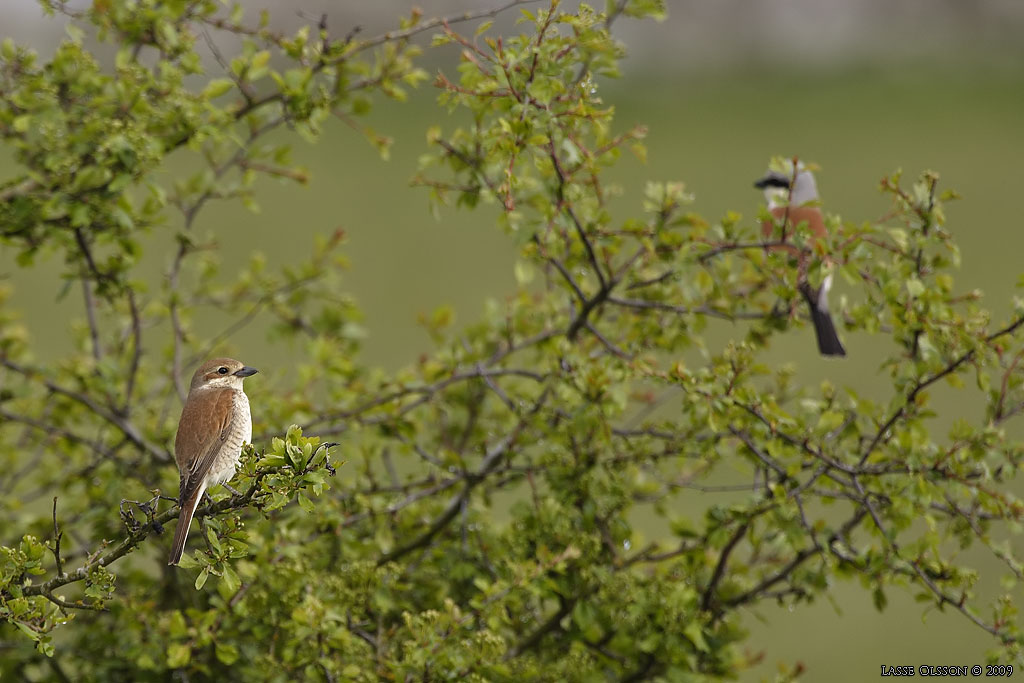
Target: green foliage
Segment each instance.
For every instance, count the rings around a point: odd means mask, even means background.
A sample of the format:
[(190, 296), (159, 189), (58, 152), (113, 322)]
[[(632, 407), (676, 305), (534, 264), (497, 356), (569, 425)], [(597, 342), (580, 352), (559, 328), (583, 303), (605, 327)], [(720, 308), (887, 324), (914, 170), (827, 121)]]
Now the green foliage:
[[(191, 680), (557, 680), (729, 678), (750, 665), (740, 613), (763, 603), (812, 603), (838, 579), (856, 579), (881, 611), (892, 589), (911, 590), (927, 608), (959, 613), (993, 635), (993, 657), (1021, 662), (1020, 634), (1012, 594), (1022, 569), (1010, 545), (1023, 510), (1010, 488), (1022, 450), (1007, 432), (1022, 411), (1020, 306), (1011, 321), (993, 325), (977, 294), (957, 292), (951, 272), (959, 260), (933, 172), (907, 187), (898, 174), (881, 182), (894, 207), (883, 222), (854, 224), (829, 215), (830, 240), (819, 243), (800, 225), (788, 239), (811, 254), (801, 267), (786, 249), (767, 249), (760, 226), (733, 213), (714, 223), (686, 210), (692, 199), (679, 182), (650, 182), (642, 199), (625, 198), (603, 176), (625, 150), (644, 158), (643, 128), (621, 132), (598, 92), (624, 51), (609, 33), (617, 17), (658, 17), (663, 2), (628, 0), (574, 13), (523, 3), (517, 30), (499, 37), (486, 20), (471, 34), (416, 14), (384, 36), (335, 38), (325, 22), (282, 36), (212, 2), (97, 0), (83, 13), (52, 0), (44, 6), (71, 15), (73, 31), (47, 64), (7, 40), (0, 61), (0, 133), (25, 172), (0, 186), (0, 241), (29, 269), (38, 253), (61, 255), (68, 285), (82, 290), (84, 320), (72, 325), (76, 352), (55, 363), (38, 362), (15, 313), (0, 307), (0, 618), (1, 674), (41, 680), (55, 671), (74, 680), (150, 680), (178, 673)], [(266, 137), (280, 128), (314, 139), (330, 115), (354, 124), (385, 153), (387, 140), (359, 122), (377, 96), (400, 99), (425, 78), (412, 37), (430, 31), (436, 48), (458, 47), (459, 63), (436, 75), (442, 107), (467, 113), (465, 126), (429, 128), (432, 149), (416, 179), (437, 203), (496, 206), (518, 255), (515, 293), (463, 327), (444, 306), (424, 318), (437, 349), (394, 374), (360, 360), (361, 314), (340, 283), (342, 233), (320, 239), (308, 260), (273, 272), (258, 254), (238, 274), (221, 272), (215, 235), (197, 234), (194, 217), (212, 202), (238, 198), (255, 208), (254, 181), (265, 176), (303, 183), (308, 175)], [(227, 350), (244, 357), (242, 330), (255, 321), (266, 323), (275, 342), (305, 345), (307, 362), (249, 383), (257, 429), (233, 486), (202, 507), (181, 569), (163, 565), (177, 479), (170, 448), (185, 374), (202, 358)], [(891, 396), (867, 397), (825, 382), (801, 387), (791, 366), (770, 365), (763, 354), (775, 336), (800, 323), (797, 271), (815, 281), (837, 270), (854, 291), (839, 313), (845, 329), (886, 340)], [(978, 545), (1004, 564), (1004, 595), (985, 606), (968, 549)], [(985, 409), (962, 415), (942, 434), (931, 395), (940, 383)], [(197, 36), (242, 38), (237, 54), (199, 58)], [(648, 542), (633, 523), (641, 509), (667, 521), (666, 536)], [(162, 279), (153, 282), (141, 258), (161, 245), (173, 244)], [(108, 65), (85, 47), (87, 29), (118, 48)], [(744, 335), (713, 347), (704, 333), (722, 320)], [(698, 516), (684, 511), (695, 490), (718, 498)], [(190, 170), (169, 181), (163, 173), (175, 154)], [(212, 309), (219, 327), (198, 322)]]

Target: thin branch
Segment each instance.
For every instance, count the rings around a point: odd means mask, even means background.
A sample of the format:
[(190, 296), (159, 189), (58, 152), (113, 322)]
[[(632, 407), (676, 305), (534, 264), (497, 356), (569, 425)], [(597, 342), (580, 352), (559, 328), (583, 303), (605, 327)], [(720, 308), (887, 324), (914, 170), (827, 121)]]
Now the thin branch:
[(83, 610), (103, 612), (110, 611), (105, 607), (81, 601), (69, 602), (48, 592), (44, 592), (39, 595), (64, 610), (78, 609)]
[(489, 450), (480, 468), (472, 476), (468, 473), (461, 478), (466, 482), (463, 490), (451, 499), (443, 511), (429, 526), (426, 532), (408, 543), (382, 555), (378, 561), (378, 566), (394, 561), (411, 552), (429, 545), (433, 538), (440, 532), (454, 519), (474, 488), (496, 467), (501, 457), (505, 455), (520, 431), (521, 427), (501, 440)]
[(521, 418), (513, 430), (488, 450), (478, 470), (464, 475), (465, 485), (460, 493), (452, 498), (442, 512), (429, 526), (426, 532), (408, 543), (382, 555), (377, 564), (382, 565), (395, 560), (415, 550), (429, 545), (433, 538), (439, 533), (454, 519), (473, 491), (497, 466), (501, 458), (505, 456), (525, 428), (530, 418), (538, 412), (547, 399), (551, 390), (545, 389), (538, 398), (529, 412)]
[(413, 395), (420, 396), (418, 400), (403, 407), (401, 411), (403, 413), (424, 403), (438, 392), (454, 384), (468, 380), (512, 376), (527, 378), (539, 383), (547, 379), (546, 375), (522, 368), (504, 368), (482, 369), (478, 366), (464, 370), (456, 370), (446, 378), (433, 383), (420, 386), (405, 387), (369, 400), (353, 408), (336, 413), (325, 415), (303, 426), (304, 431), (320, 423), (355, 419), (369, 411)]
[(819, 553), (820, 549), (815, 545), (801, 550), (785, 565), (777, 572), (766, 577), (753, 587), (738, 595), (721, 602), (724, 607), (733, 607), (745, 604), (759, 597), (776, 584), (788, 578), (792, 573), (796, 569), (808, 559)]
[(634, 355), (625, 351), (606, 338), (591, 322), (587, 321), (584, 327), (595, 336), (612, 355), (625, 360), (631, 360)]
[[(607, 15), (604, 22), (605, 30), (610, 32), (613, 24), (616, 20), (624, 11), (630, 0), (616, 0), (614, 5)], [(592, 58), (589, 54), (586, 59), (581, 63), (573, 82), (573, 86), (576, 87), (582, 82), (589, 70), (592, 63)]]
[[(63, 586), (88, 579), (89, 572), (95, 568), (108, 566), (130, 553), (137, 547), (153, 532), (160, 533), (164, 526), (179, 515), (180, 507), (176, 505), (166, 509), (162, 512), (150, 515), (147, 522), (132, 530), (111, 549), (90, 554), (86, 563), (71, 572), (60, 574), (44, 582), (25, 585), (22, 589), (24, 596), (42, 595), (52, 600), (52, 591)], [(200, 519), (227, 511), (242, 509), (270, 495), (262, 486), (263, 479), (276, 471), (276, 469), (258, 470), (248, 488), (239, 495), (235, 495), (205, 504), (196, 510), (194, 517)], [(319, 448), (330, 447), (337, 444), (322, 443)], [(81, 606), (68, 603), (69, 607), (76, 608)]]
[(769, 240), (767, 241), (761, 241), (744, 243), (740, 242), (720, 244), (701, 254), (696, 260), (700, 263), (704, 263), (719, 255), (735, 251), (754, 250), (758, 251), (776, 249), (780, 247), (787, 247), (792, 248), (792, 244), (784, 240)]
[(957, 599), (943, 592), (920, 566), (917, 560), (908, 562), (914, 572), (938, 600), (940, 604), (946, 604), (950, 605), (982, 629), (1001, 640), (1005, 640), (1005, 635), (1002, 629), (997, 625), (990, 625), (981, 619), (965, 606), (963, 598)]
[(605, 275), (598, 260), (592, 244), (581, 221), (575, 212), (571, 204), (566, 200), (565, 189), (568, 179), (567, 174), (563, 169), (555, 148), (555, 144), (552, 139), (548, 144), (549, 156), (558, 181), (557, 193), (558, 209), (565, 212), (570, 219), (586, 251), (588, 258), (594, 269), (602, 290), (608, 286)]
[[(966, 363), (973, 359), (976, 354), (975, 350), (971, 349), (963, 354), (940, 371), (925, 379), (918, 382), (908, 394), (898, 409), (880, 427), (859, 460), (859, 465), (863, 465), (896, 422), (905, 415), (909, 407), (913, 405), (918, 395), (928, 387), (955, 372)], [(1012, 334), (1024, 324), (1024, 316), (1020, 316), (1004, 328), (986, 337), (985, 342), (990, 343), (1004, 336)]]
[(738, 527), (722, 550), (710, 580), (703, 593), (701, 603), (701, 609), (704, 611), (709, 611), (711, 607), (715, 592), (724, 575), (729, 558), (731, 554), (746, 533), (750, 526), (751, 520), (747, 519)]
[(142, 352), (142, 329), (141, 314), (138, 308), (134, 291), (129, 287), (126, 294), (131, 320), (132, 348), (132, 354), (127, 376), (124, 401), (121, 410), (122, 415), (127, 415), (132, 402), (133, 394), (140, 365)]
[(28, 195), (41, 188), (40, 184), (36, 181), (32, 179), (26, 179), (21, 181), (0, 190), (0, 204), (4, 204), (20, 197)]
[(260, 296), (244, 314), (217, 333), (208, 341), (202, 350), (185, 359), (184, 365), (194, 365), (205, 359), (218, 345), (246, 327), (256, 319), (259, 313), (277, 298), (294, 291), (308, 286), (317, 280), (320, 276), (311, 276), (298, 279), (292, 282), (285, 283), (275, 289)]
[(738, 429), (734, 427), (730, 427), (729, 431), (735, 436), (740, 439), (750, 452), (762, 463), (767, 467), (773, 470), (779, 477), (781, 481), (785, 481), (790, 478), (785, 469), (755, 444), (751, 436), (746, 431)]
[(544, 636), (560, 627), (560, 622), (571, 612), (578, 600), (576, 597), (567, 599), (563, 598), (561, 606), (549, 618), (527, 637), (508, 651), (503, 658), (504, 661), (512, 660), (539, 644)]
[[(365, 520), (384, 514), (394, 515), (414, 503), (442, 492), (465, 480), (465, 476), (461, 475), (443, 480), (428, 488), (411, 493), (401, 500), (390, 504), (381, 511), (373, 509), (347, 517), (342, 524), (342, 528), (349, 528)], [(361, 493), (375, 495), (387, 493), (388, 489), (384, 488)]]
[(74, 443), (80, 444), (106, 459), (111, 460), (115, 458), (114, 451), (108, 448), (101, 442), (84, 437), (54, 423), (41, 421), (28, 416), (14, 413), (0, 408), (0, 418), (12, 422), (22, 424), (29, 428), (42, 432), (51, 436), (62, 438)]
[(609, 295), (607, 301), (615, 305), (642, 310), (654, 310), (674, 313), (680, 315), (703, 315), (730, 321), (742, 319), (751, 320), (763, 320), (768, 314), (760, 312), (727, 312), (708, 306), (689, 307), (685, 306), (670, 304), (658, 301), (637, 299), (626, 299)]
[(58, 576), (63, 575), (63, 564), (60, 552), (60, 544), (62, 537), (62, 533), (60, 532), (57, 520), (57, 507), (58, 497), (54, 496), (53, 501), (52, 516), (53, 520), (54, 542), (53, 552), (56, 566), (56, 571)]
[(169, 311), (172, 329), (172, 355), (171, 378), (180, 401), (184, 402), (187, 394), (182, 381), (182, 349), (184, 342), (184, 332), (178, 305), (179, 293), (179, 280), (182, 263), (188, 251), (187, 241), (179, 236), (179, 245), (167, 279), (169, 294)]
[(48, 378), (39, 371), (16, 363), (5, 357), (0, 356), (0, 364), (32, 381), (37, 381), (41, 383), (52, 392), (66, 397), (84, 406), (110, 424), (116, 427), (136, 446), (160, 461), (166, 462), (170, 460), (169, 453), (148, 441), (127, 418), (114, 414), (94, 401), (90, 396), (67, 388)]
[(579, 285), (575, 282), (565, 266), (560, 260), (549, 256), (548, 262), (555, 266), (555, 267), (563, 278), (569, 285), (581, 303), (586, 303), (588, 299), (581, 289)]
[(512, 0), (505, 4), (489, 10), (481, 10), (469, 12), (453, 17), (445, 17), (432, 19), (406, 29), (398, 31), (390, 31), (381, 35), (359, 42), (353, 51), (357, 53), (370, 48), (386, 43), (403, 40), (424, 32), (450, 24), (460, 23), (477, 19), (494, 17), (516, 6), (535, 3), (542, 0)]
[(84, 276), (81, 280), (86, 316), (89, 329), (93, 357), (98, 363), (101, 359), (102, 351), (96, 316), (96, 310), (95, 301), (92, 290), (92, 283)]

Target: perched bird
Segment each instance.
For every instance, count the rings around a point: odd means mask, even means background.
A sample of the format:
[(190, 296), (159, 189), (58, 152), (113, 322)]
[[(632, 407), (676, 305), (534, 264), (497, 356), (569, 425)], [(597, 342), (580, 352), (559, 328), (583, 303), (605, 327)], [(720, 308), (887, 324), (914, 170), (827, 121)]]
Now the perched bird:
[(180, 561), (193, 515), (203, 494), (210, 487), (228, 482), (236, 471), (243, 444), (252, 441), (252, 425), (249, 401), (243, 390), (243, 379), (257, 373), (256, 369), (230, 358), (216, 358), (208, 361), (198, 368), (192, 378), (188, 395), (184, 405), (175, 439), (175, 455), (180, 475), (179, 501), (180, 514), (168, 563), (173, 566)]
[[(777, 239), (784, 242), (788, 234), (796, 226), (805, 223), (813, 234), (823, 240), (828, 237), (820, 207), (813, 204), (819, 198), (813, 173), (795, 158), (789, 164), (789, 174), (770, 170), (765, 176), (755, 182), (754, 186), (763, 190), (770, 211), (776, 220), (763, 222), (762, 233), (766, 239)], [(845, 356), (846, 352), (838, 336), (835, 325), (829, 310), (828, 295), (832, 282), (831, 272), (824, 278), (820, 287), (815, 290), (807, 280), (807, 254), (796, 246), (778, 246), (790, 250), (798, 259), (798, 289), (807, 303), (816, 335), (819, 352), (826, 356)], [(781, 221), (782, 236), (775, 234)]]

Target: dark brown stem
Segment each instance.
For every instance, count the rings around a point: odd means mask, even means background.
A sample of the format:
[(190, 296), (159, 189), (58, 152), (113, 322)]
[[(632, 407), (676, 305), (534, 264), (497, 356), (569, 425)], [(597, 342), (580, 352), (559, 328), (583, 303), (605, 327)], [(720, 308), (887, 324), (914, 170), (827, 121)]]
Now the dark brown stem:
[(724, 575), (730, 556), (750, 527), (751, 522), (749, 519), (743, 521), (730, 538), (722, 550), (710, 580), (703, 593), (701, 603), (701, 610), (710, 612), (717, 588)]
[(54, 542), (53, 552), (56, 566), (56, 572), (58, 576), (63, 575), (63, 564), (60, 552), (60, 544), (62, 537), (62, 533), (60, 532), (57, 520), (57, 503), (58, 499), (55, 495), (53, 499), (52, 516), (53, 520)]

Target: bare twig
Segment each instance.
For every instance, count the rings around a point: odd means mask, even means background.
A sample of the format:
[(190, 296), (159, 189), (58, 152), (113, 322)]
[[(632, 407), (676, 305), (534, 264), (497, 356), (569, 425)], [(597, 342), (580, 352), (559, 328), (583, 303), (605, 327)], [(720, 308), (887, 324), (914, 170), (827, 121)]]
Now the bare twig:
[(57, 518), (57, 503), (58, 499), (55, 495), (53, 499), (52, 517), (53, 519), (54, 541), (53, 551), (56, 567), (57, 576), (63, 575), (63, 565), (60, 552), (60, 545), (62, 534), (59, 529)]
[(128, 415), (131, 404), (142, 355), (142, 323), (141, 314), (137, 305), (134, 290), (128, 288), (126, 294), (131, 319), (132, 353), (127, 375), (125, 394), (121, 410), (122, 415)]
[(92, 351), (93, 357), (97, 362), (101, 360), (102, 354), (102, 349), (100, 342), (98, 326), (96, 316), (96, 308), (95, 301), (92, 290), (92, 284), (88, 279), (83, 277), (81, 281), (87, 321), (89, 328)]

